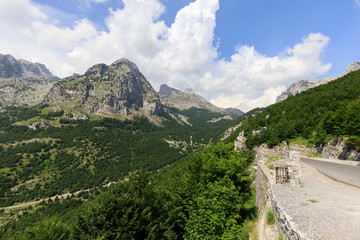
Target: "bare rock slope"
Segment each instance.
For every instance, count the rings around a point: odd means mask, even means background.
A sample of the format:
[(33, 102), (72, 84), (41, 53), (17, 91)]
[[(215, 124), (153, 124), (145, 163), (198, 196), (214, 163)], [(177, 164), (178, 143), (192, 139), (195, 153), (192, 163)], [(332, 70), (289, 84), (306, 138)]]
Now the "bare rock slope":
[(148, 116), (155, 115), (163, 111), (159, 97), (150, 84), (145, 78), (134, 63), (124, 58), (123, 58), (109, 65), (103, 64), (97, 64), (87, 70), (85, 75), (69, 77), (62, 80), (55, 84), (46, 97), (45, 102), (52, 104), (59, 105), (73, 109), (77, 109), (88, 114), (95, 114), (104, 116), (127, 115), (138, 113)]
[[(290, 96), (293, 96), (303, 91), (305, 91), (311, 88), (317, 87), (317, 86), (325, 84), (338, 78), (339, 77), (327, 77), (327, 78), (311, 80), (301, 80), (292, 84), (288, 89), (283, 92), (277, 97), (276, 102), (280, 102), (286, 99)], [(347, 67), (343, 73), (342, 76), (354, 71), (360, 70), (360, 62), (354, 62), (347, 66)]]
[(238, 109), (230, 108), (223, 109), (214, 105), (209, 102), (204, 98), (197, 94), (191, 89), (187, 89), (183, 91), (176, 89), (170, 87), (165, 84), (162, 84), (158, 93), (160, 97), (162, 104), (170, 107), (174, 107), (179, 109), (184, 110), (194, 107), (198, 108), (207, 109), (212, 112), (217, 113), (228, 115), (234, 118), (242, 115), (244, 113)]
[(24, 60), (16, 60), (13, 56), (0, 54), (0, 106), (5, 105), (35, 105), (43, 101), (45, 95), (53, 85), (59, 78), (52, 75), (45, 65), (38, 63), (34, 63)]

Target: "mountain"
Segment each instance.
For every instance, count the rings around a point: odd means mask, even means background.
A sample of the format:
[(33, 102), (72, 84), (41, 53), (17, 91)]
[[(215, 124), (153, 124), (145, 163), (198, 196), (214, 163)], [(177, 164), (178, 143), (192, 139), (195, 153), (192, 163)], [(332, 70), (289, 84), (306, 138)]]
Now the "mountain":
[(192, 108), (192, 107), (206, 109), (212, 112), (224, 114), (234, 118), (240, 116), (244, 113), (238, 109), (230, 108), (224, 109), (217, 107), (209, 102), (204, 98), (197, 94), (191, 89), (187, 89), (183, 91), (176, 89), (170, 87), (165, 84), (162, 84), (158, 93), (160, 97), (162, 104), (166, 106), (173, 107), (177, 108), (181, 110), (186, 110)]
[(24, 60), (16, 60), (13, 56), (0, 54), (0, 105), (36, 105), (43, 101), (45, 95), (53, 85), (59, 78), (52, 75), (45, 65), (38, 63), (34, 63)]
[(330, 139), (345, 139), (348, 148), (360, 150), (360, 88), (358, 87), (360, 82), (360, 69), (347, 74), (326, 84), (321, 85), (298, 94), (281, 102), (272, 105), (264, 109), (253, 117), (248, 119), (240, 128), (239, 132), (243, 131), (243, 134), (246, 138), (246, 144), (249, 149), (264, 143), (271, 147), (275, 146), (283, 142), (298, 139), (309, 144), (318, 146), (326, 144)]
[(62, 80), (56, 83), (45, 98), (45, 102), (51, 105), (59, 105), (68, 110), (73, 109), (89, 114), (93, 114), (107, 116), (113, 116), (117, 114), (122, 115), (129, 115), (137, 113), (143, 114), (147, 116), (151, 116), (163, 112), (163, 107), (157, 94), (134, 63), (124, 58), (123, 58), (109, 65), (103, 64), (97, 64), (87, 70), (84, 75), (69, 77)]
[(360, 62), (352, 62), (350, 65), (349, 64), (343, 73), (342, 76), (343, 76), (351, 72), (355, 71), (360, 70)]
[[(292, 84), (288, 89), (283, 92), (277, 97), (276, 102), (280, 102), (286, 99), (290, 96), (293, 96), (303, 91), (305, 91), (311, 88), (317, 87), (317, 86), (325, 84), (338, 78), (340, 77), (327, 77), (327, 78), (311, 80), (301, 80)], [(354, 71), (360, 70), (360, 62), (354, 62), (347, 66), (347, 67), (343, 73), (342, 76)]]
[(311, 80), (301, 80), (292, 84), (288, 89), (283, 92), (276, 98), (276, 102), (280, 102), (285, 100), (286, 99), (290, 96), (293, 96), (301, 92), (308, 90), (308, 89), (316, 87), (320, 85), (325, 84), (338, 78), (336, 77), (327, 77), (327, 78)]
[(48, 76), (53, 77), (53, 76), (49, 70), (48, 70), (44, 64), (38, 63), (33, 63), (26, 60), (19, 59), (19, 60), (15, 59), (13, 56), (9, 55), (4, 55), (0, 54), (0, 78), (22, 78), (35, 77), (44, 76), (44, 77)]

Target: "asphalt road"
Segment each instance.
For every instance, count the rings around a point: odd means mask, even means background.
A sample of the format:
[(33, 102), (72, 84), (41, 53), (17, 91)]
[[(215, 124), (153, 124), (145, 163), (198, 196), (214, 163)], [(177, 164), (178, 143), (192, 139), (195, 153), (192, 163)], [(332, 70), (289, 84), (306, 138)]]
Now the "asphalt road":
[(351, 185), (360, 188), (360, 167), (355, 166), (351, 166), (340, 164), (330, 162), (320, 161), (303, 158), (301, 158), (301, 162), (302, 162), (316, 168), (319, 172), (327, 176), (336, 181), (337, 181)]

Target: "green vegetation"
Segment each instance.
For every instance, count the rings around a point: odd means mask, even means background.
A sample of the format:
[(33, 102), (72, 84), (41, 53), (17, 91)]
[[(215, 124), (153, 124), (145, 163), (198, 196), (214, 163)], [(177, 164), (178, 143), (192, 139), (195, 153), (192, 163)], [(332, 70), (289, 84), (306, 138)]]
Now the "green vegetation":
[(275, 223), (275, 217), (273, 211), (271, 209), (267, 209), (266, 214), (266, 220), (268, 225), (271, 225)]
[[(102, 186), (108, 182), (116, 182), (137, 169), (144, 168), (153, 171), (175, 162), (185, 156), (198, 146), (219, 139), (221, 135), (234, 121), (224, 120), (217, 123), (208, 123), (207, 121), (219, 116), (208, 111), (194, 108), (184, 111), (177, 112), (187, 117), (193, 126), (179, 124), (167, 114), (163, 115), (163, 126), (159, 127), (152, 124), (145, 118), (137, 118), (122, 121), (115, 119), (97, 117), (90, 120), (73, 120), (68, 118), (69, 114), (62, 110), (49, 111), (54, 107), (44, 105), (35, 107), (6, 107), (0, 117), (0, 181), (0, 206), (8, 206), (17, 203), (46, 198), (58, 194)], [(44, 127), (37, 123), (35, 129), (13, 123), (25, 122), (30, 119), (35, 119), (40, 122), (54, 121)], [(182, 146), (170, 146), (165, 140), (182, 142)]]
[(247, 139), (246, 144), (250, 150), (255, 146), (265, 143), (270, 147), (277, 145), (284, 141), (289, 141), (293, 139), (312, 145), (320, 145), (335, 137), (348, 137), (347, 144), (354, 148), (360, 148), (360, 88), (358, 87), (360, 80), (360, 71), (356, 71), (329, 83), (309, 90), (301, 93), (282, 102), (272, 105), (255, 115), (247, 115), (247, 120), (238, 130), (238, 132), (244, 131), (245, 135)]
[(120, 182), (106, 191), (102, 191), (98, 196), (83, 203), (84, 199), (77, 197), (45, 202), (37, 209), (30, 209), (26, 214), (11, 221), (1, 228), (0, 238), (5, 239), (247, 239), (250, 232), (254, 231), (253, 216), (256, 212), (254, 194), (251, 187), (252, 178), (250, 177), (249, 166), (253, 159), (253, 153), (238, 153), (233, 151), (233, 146), (220, 143), (200, 151), (179, 161), (155, 174), (151, 175), (147, 172), (142, 170), (130, 174), (128, 180)]

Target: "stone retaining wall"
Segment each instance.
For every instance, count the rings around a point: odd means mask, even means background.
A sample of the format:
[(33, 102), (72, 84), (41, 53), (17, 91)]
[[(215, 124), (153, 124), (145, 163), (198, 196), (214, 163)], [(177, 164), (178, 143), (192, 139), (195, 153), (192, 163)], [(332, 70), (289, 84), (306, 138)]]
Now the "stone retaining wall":
[(270, 173), (269, 169), (264, 165), (259, 164), (257, 168), (256, 177), (256, 204), (259, 210), (262, 211), (265, 205), (266, 200), (270, 201), (276, 220), (277, 227), (279, 231), (283, 236), (287, 240), (296, 240), (307, 239), (304, 234), (301, 233), (293, 222), (290, 216), (287, 215), (285, 211), (279, 204), (276, 200), (272, 192), (271, 185), (275, 183), (273, 179), (269, 179)]

